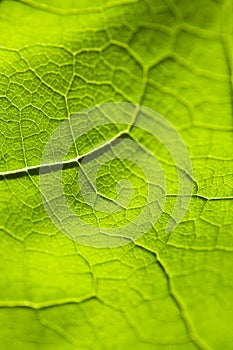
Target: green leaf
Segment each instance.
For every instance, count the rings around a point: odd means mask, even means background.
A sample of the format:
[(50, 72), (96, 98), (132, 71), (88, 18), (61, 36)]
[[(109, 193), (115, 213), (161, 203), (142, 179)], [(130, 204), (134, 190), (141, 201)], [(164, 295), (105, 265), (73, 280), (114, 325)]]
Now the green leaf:
[[(232, 0), (199, 0), (191, 2), (186, 0), (157, 1), (151, 0), (95, 0), (65, 0), (1, 0), (0, 5), (0, 219), (1, 242), (0, 259), (1, 264), (0, 285), (0, 343), (3, 350), (41, 350), (128, 349), (147, 350), (232, 349), (233, 308), (232, 303), (233, 273), (233, 163), (232, 159), (233, 141), (233, 105)], [(83, 245), (68, 237), (53, 222), (47, 212), (40, 194), (40, 179), (41, 159), (46, 145), (57, 128), (72, 115), (87, 108), (110, 102), (127, 102), (145, 106), (163, 115), (175, 128), (186, 144), (193, 166), (193, 192), (188, 211), (180, 224), (170, 233), (165, 230), (172, 215), (178, 192), (177, 169), (171, 155), (162, 142), (134, 126), (129, 130), (128, 137), (149, 150), (159, 162), (166, 176), (165, 206), (162, 213), (151, 229), (134, 242), (113, 248), (97, 248)], [(123, 195), (131, 200), (125, 213), (108, 215), (101, 211), (91, 211), (82, 195), (77, 178), (80, 168), (69, 166), (62, 171), (62, 181), (68, 204), (84, 222), (107, 229), (123, 225), (137, 216), (145, 204), (148, 190), (145, 176), (136, 162), (113, 160), (98, 169), (96, 189), (112, 203), (116, 200), (120, 189), (124, 187)], [(93, 130), (81, 136), (66, 155), (68, 162), (76, 156), (76, 150), (82, 155), (89, 153), (97, 145), (107, 140), (112, 141), (125, 127), (124, 123), (115, 123), (114, 118), (111, 125)], [(132, 188), (121, 183), (122, 179), (130, 179)]]

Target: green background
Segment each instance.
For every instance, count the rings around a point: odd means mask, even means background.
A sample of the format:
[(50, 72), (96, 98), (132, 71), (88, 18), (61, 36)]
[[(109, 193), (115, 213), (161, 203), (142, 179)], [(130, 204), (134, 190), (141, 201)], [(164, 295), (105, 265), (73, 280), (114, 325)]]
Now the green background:
[[(125, 349), (146, 350), (233, 349), (233, 261), (232, 257), (233, 245), (233, 164), (232, 160), (233, 138), (232, 96), (233, 86), (232, 35), (231, 26), (233, 22), (232, 1), (188, 0), (120, 0), (116, 1), (66, 0), (21, 0), (17, 1), (1, 0), (0, 5), (0, 246), (0, 346), (3, 350), (44, 350)], [(194, 192), (188, 212), (180, 225), (169, 236), (164, 231), (175, 200), (177, 187), (174, 165), (162, 145), (155, 141), (153, 150), (167, 174), (168, 191), (164, 213), (151, 230), (135, 243), (112, 249), (99, 249), (78, 245), (56, 229), (47, 215), (40, 196), (38, 173), (24, 172), (13, 175), (15, 170), (39, 166), (42, 153), (47, 141), (60, 122), (71, 114), (93, 105), (113, 101), (126, 101), (145, 105), (162, 114), (175, 126), (187, 145), (194, 169)], [(63, 173), (66, 186), (75, 169)], [(66, 189), (68, 194), (76, 194), (70, 185)]]

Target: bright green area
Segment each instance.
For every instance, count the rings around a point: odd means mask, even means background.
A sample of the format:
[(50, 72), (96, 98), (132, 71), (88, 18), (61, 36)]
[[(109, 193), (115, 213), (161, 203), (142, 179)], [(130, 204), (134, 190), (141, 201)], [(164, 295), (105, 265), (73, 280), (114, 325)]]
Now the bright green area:
[[(233, 141), (233, 114), (232, 110), (233, 72), (232, 1), (142, 0), (95, 1), (87, 0), (21, 0), (17, 1), (1, 0), (0, 5), (0, 265), (0, 346), (2, 350), (88, 350), (146, 350), (233, 349), (233, 217), (233, 163), (232, 159)], [(193, 163), (195, 186), (190, 208), (181, 224), (169, 236), (164, 231), (174, 203), (177, 188), (175, 167), (162, 145), (145, 137), (144, 144), (150, 146), (164, 168), (168, 185), (165, 210), (151, 232), (146, 233), (137, 243), (113, 249), (97, 249), (76, 244), (56, 229), (48, 217), (40, 198), (38, 173), (12, 175), (15, 170), (39, 165), (42, 152), (49, 137), (59, 124), (71, 114), (93, 105), (113, 101), (126, 101), (142, 104), (156, 110), (173, 123), (185, 141)], [(101, 190), (101, 180), (97, 181), (100, 190), (114, 198), (113, 183), (122, 177), (113, 163), (109, 168), (102, 168), (103, 185)], [(72, 199), (71, 206), (80, 200), (75, 194), (76, 187), (68, 186), (75, 177), (74, 168), (64, 171), (65, 188)], [(133, 183), (138, 185), (138, 198), (143, 200), (146, 189), (139, 187), (140, 177), (136, 170)], [(92, 139), (87, 137), (79, 147), (91, 148)], [(125, 167), (121, 174), (130, 175)], [(135, 137), (144, 138), (135, 131)]]

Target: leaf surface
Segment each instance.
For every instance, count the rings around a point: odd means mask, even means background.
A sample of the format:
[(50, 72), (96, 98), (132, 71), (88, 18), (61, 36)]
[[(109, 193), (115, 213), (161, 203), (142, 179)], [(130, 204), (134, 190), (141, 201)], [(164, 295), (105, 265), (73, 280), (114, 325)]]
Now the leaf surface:
[[(232, 32), (232, 1), (178, 1), (129, 0), (115, 1), (3, 0), (0, 4), (0, 227), (1, 234), (0, 315), (0, 342), (4, 350), (26, 350), (121, 349), (154, 350), (232, 349), (233, 308), (232, 304), (233, 272), (233, 231), (232, 206), (233, 190), (232, 133), (233, 129), (232, 94), (233, 89)], [(39, 191), (39, 168), (44, 147), (59, 124), (73, 114), (94, 105), (122, 101), (144, 105), (160, 113), (175, 126), (187, 146), (193, 166), (193, 194), (189, 209), (181, 223), (170, 235), (166, 234), (166, 225), (176, 200), (177, 186), (176, 169), (163, 145), (133, 128), (130, 135), (137, 140), (142, 139), (161, 163), (166, 174), (167, 186), (165, 209), (153, 228), (137, 241), (121, 247), (100, 249), (84, 246), (74, 242), (57, 229), (46, 213)], [(114, 226), (125, 217), (112, 218), (90, 213), (79, 195), (79, 189), (75, 180), (77, 168), (64, 169), (63, 181), (69, 204), (86, 220), (94, 224), (97, 219), (104, 225)], [(113, 162), (110, 167), (103, 167), (97, 180), (97, 186), (102, 194), (114, 199), (117, 194), (115, 184), (123, 177), (129, 177), (131, 164), (124, 162), (124, 169), (119, 174), (120, 165)], [(76, 144), (83, 155), (104, 139), (112, 139), (119, 130), (119, 124), (110, 129), (100, 130), (90, 137), (84, 135)], [(133, 179), (136, 190), (133, 205), (138, 201), (143, 205), (146, 193), (142, 175), (136, 166)], [(72, 158), (74, 149), (67, 156)]]

